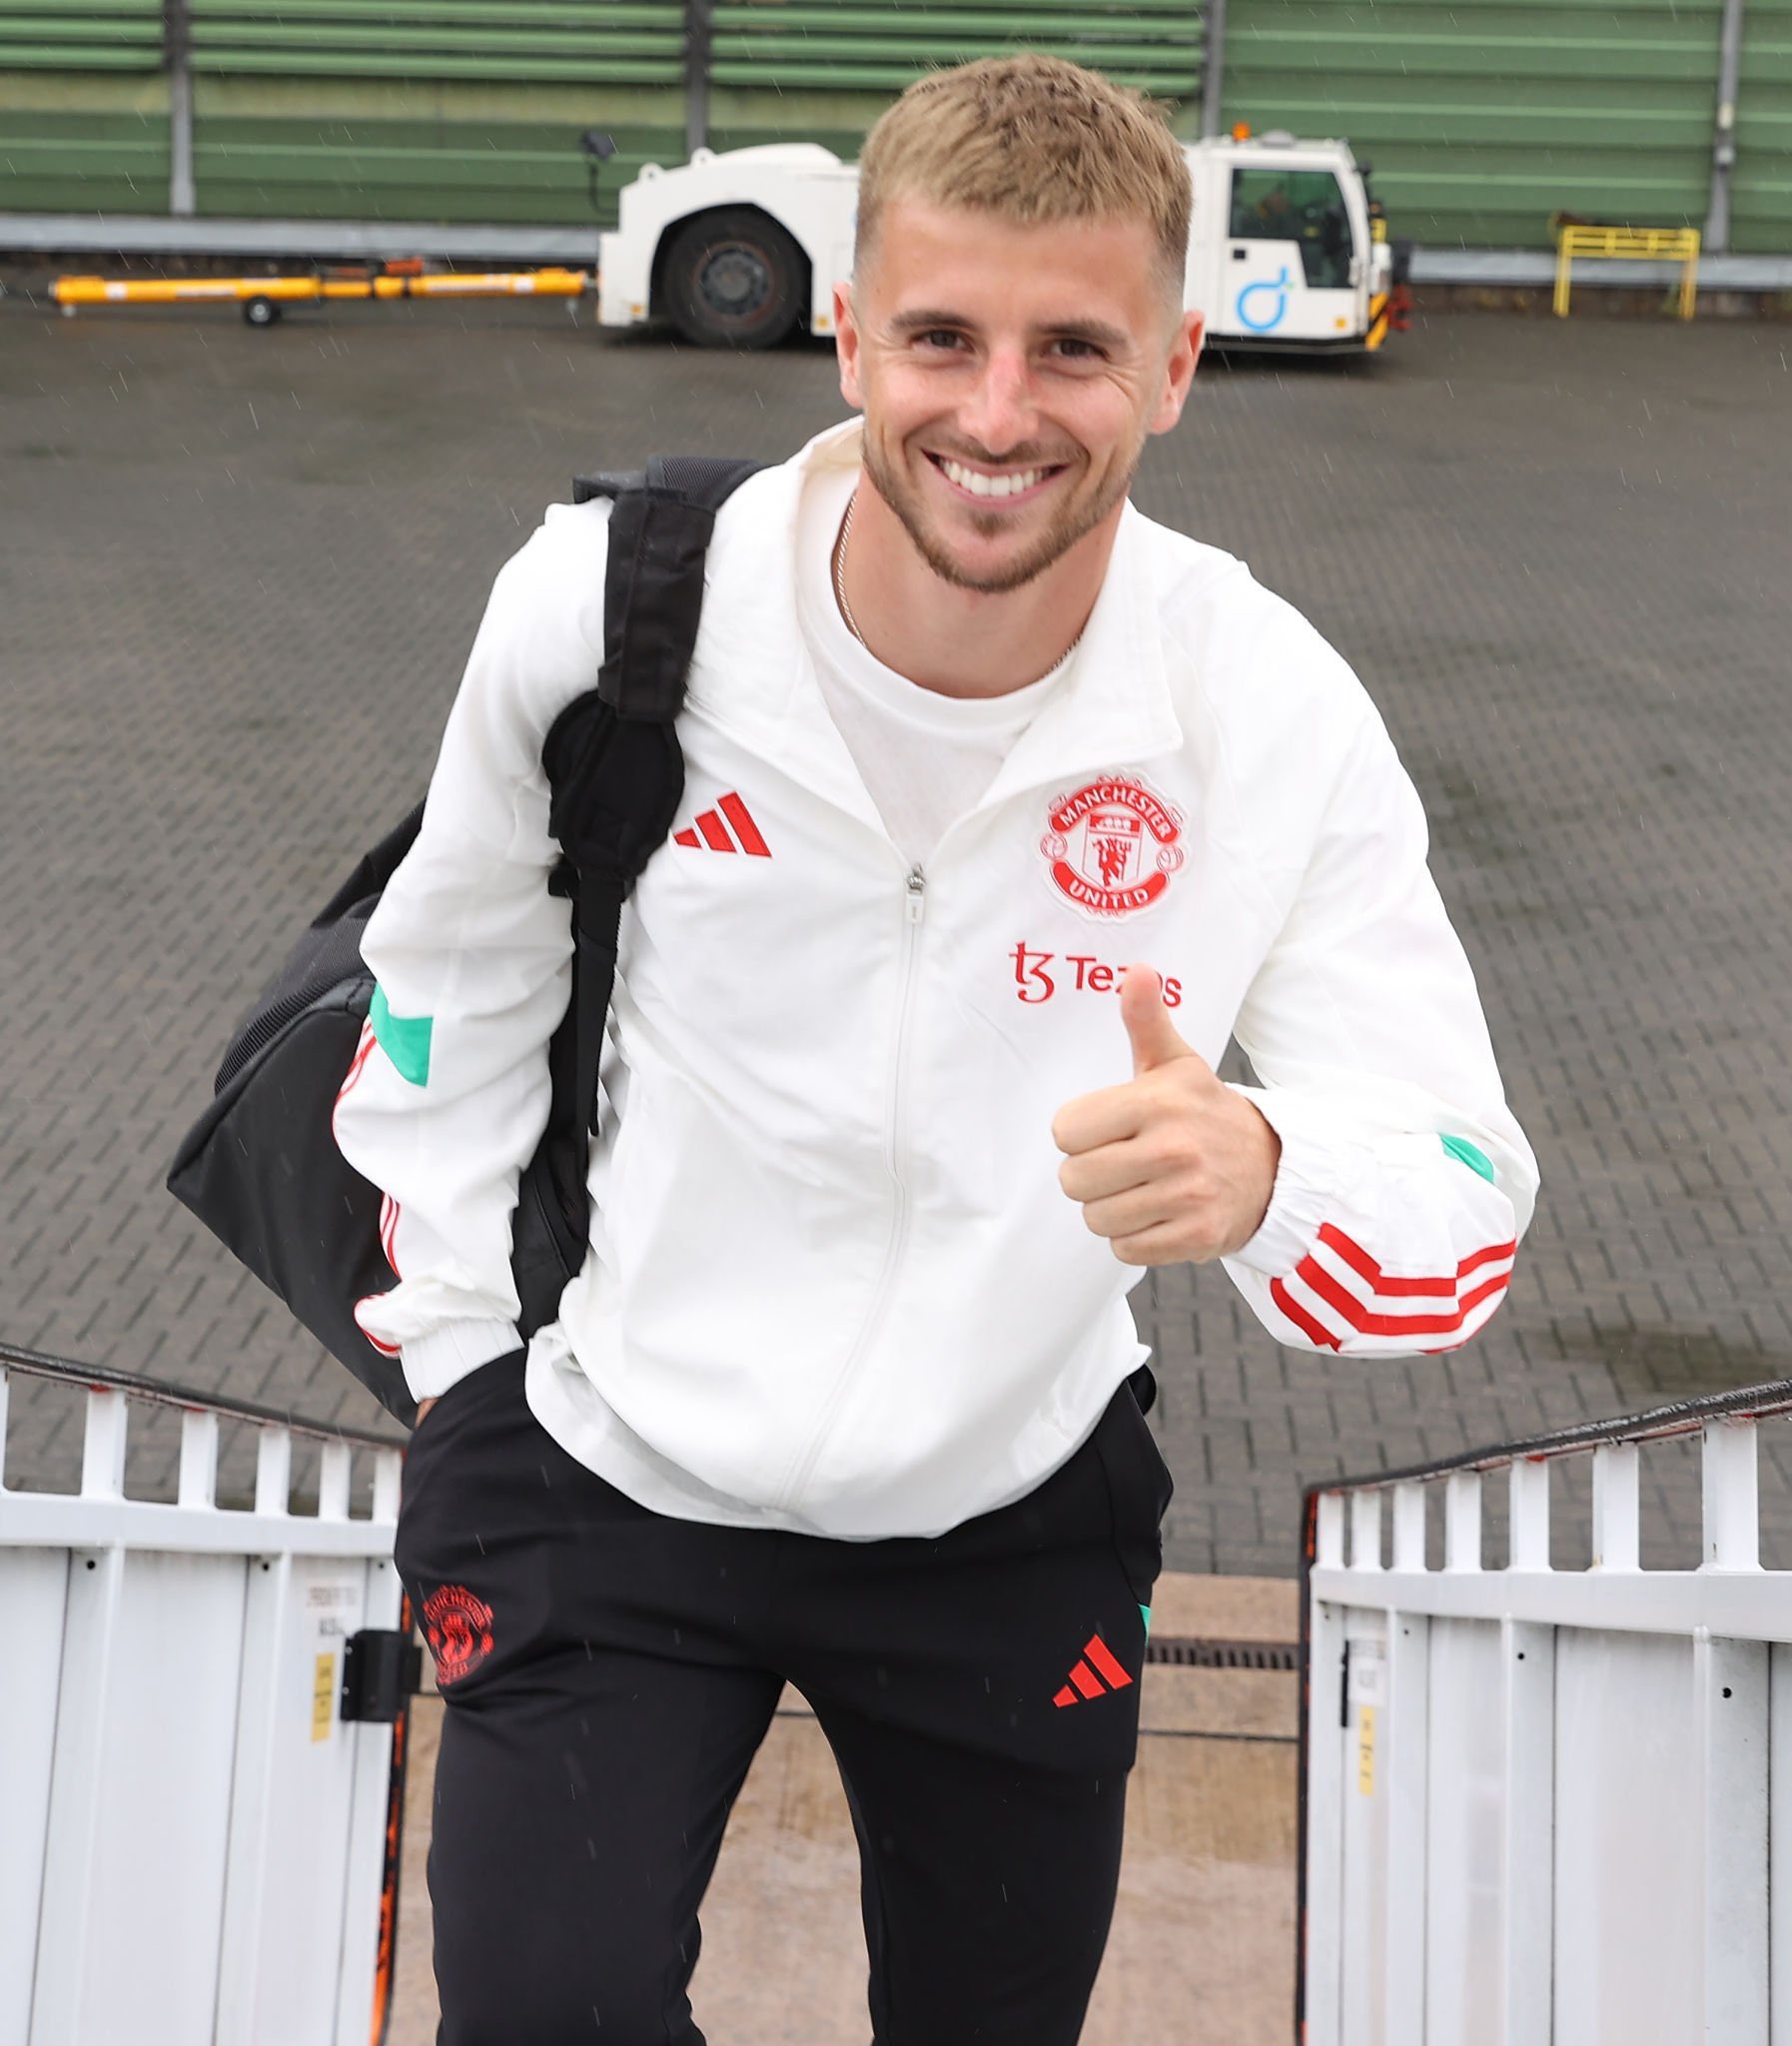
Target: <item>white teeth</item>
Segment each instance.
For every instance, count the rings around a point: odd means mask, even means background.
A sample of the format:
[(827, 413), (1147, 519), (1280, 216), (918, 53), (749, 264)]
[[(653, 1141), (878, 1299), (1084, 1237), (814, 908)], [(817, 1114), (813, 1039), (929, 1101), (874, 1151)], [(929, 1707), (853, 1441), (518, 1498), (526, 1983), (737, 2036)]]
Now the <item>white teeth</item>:
[(1037, 469), (1024, 472), (993, 476), (970, 469), (946, 459), (941, 459), (941, 467), (949, 479), (957, 486), (981, 497), (1004, 498), (1026, 491), (1036, 485), (1045, 476), (1045, 471)]

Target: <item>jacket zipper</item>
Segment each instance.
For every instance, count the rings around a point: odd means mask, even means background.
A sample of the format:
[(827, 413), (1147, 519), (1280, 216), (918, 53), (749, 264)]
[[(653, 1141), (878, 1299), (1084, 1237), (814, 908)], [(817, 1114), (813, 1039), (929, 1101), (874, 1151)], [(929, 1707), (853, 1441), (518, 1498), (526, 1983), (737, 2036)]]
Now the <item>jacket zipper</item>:
[(891, 1222), (884, 1258), (867, 1314), (830, 1391), (820, 1419), (798, 1465), (772, 1504), (772, 1512), (787, 1512), (802, 1495), (827, 1442), (858, 1369), (882, 1321), (906, 1244), (909, 1220), (909, 1192), (904, 1176), (906, 1081), (913, 988), (925, 915), (926, 877), (919, 862), (910, 868), (905, 881), (904, 918), (895, 1039), (887, 1098), (885, 1161), (894, 1192)]

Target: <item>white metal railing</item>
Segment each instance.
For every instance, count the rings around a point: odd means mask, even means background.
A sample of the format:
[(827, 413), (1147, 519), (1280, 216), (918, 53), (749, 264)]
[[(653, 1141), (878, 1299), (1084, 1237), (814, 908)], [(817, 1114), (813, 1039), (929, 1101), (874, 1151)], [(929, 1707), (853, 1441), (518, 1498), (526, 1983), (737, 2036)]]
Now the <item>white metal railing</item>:
[[(0, 2046), (366, 2046), (382, 2036), (390, 1981), (404, 1726), (341, 1718), (346, 1642), (361, 1628), (397, 1629), (404, 1597), (391, 1558), (402, 1460), (397, 1439), (328, 1427), (0, 1346), (0, 1455), (11, 1377), (59, 1378), (87, 1388), (81, 1491), (65, 1495), (0, 1490)], [(183, 1409), (177, 1503), (126, 1498), (125, 1456), (131, 1407), (148, 1401)], [(227, 1511), (216, 1504), (220, 1417), (243, 1419), (260, 1429), (254, 1508)], [(323, 1440), (316, 1515), (289, 1511), (295, 1438)], [(356, 1454), (374, 1456), (372, 1519), (349, 1516)]]
[[(1792, 1381), (1666, 1408), (1402, 1472), (1315, 1487), (1307, 1494), (1304, 1618), (1300, 2040), (1312, 2046), (1792, 2046), (1792, 1572), (1760, 1566), (1756, 1432), (1792, 1413)], [(1703, 1554), (1696, 1570), (1639, 1567), (1639, 1466), (1651, 1443), (1694, 1434), (1702, 1439)], [(1550, 1568), (1550, 1477), (1556, 1462), (1592, 1456), (1592, 1551), (1581, 1569)], [(1482, 1567), (1481, 1487), (1491, 1474), (1509, 1486), (1508, 1563)], [(1440, 1494), (1442, 1568), (1427, 1568), (1427, 1518)]]

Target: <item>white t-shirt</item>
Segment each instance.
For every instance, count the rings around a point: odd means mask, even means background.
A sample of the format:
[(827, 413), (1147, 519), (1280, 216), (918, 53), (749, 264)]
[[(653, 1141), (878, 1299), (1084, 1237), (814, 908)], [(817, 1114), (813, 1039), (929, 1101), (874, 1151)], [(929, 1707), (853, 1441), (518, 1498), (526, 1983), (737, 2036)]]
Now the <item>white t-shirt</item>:
[(805, 487), (797, 534), (799, 621), (829, 711), (898, 850), (911, 864), (925, 864), (947, 828), (981, 798), (1007, 754), (1071, 666), (1075, 649), (1041, 680), (997, 697), (960, 699), (924, 688), (880, 662), (847, 627), (838, 607), (831, 575), (835, 542), (858, 477), (857, 467), (823, 469)]

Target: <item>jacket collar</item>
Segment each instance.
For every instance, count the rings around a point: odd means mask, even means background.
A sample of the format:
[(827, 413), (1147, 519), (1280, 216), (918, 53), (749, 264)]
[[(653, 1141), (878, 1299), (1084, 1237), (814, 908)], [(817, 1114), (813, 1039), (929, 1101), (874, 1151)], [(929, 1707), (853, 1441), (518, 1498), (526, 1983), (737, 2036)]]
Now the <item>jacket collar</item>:
[[(703, 615), (689, 681), (690, 704), (818, 794), (881, 827), (881, 822), (826, 708), (798, 621), (795, 566), (798, 515), (803, 486), (819, 469), (858, 465), (862, 426), (856, 418), (820, 433), (789, 461), (750, 478), (721, 510), (709, 558)], [(1158, 593), (1153, 586), (1149, 521), (1128, 503), (1100, 594), (1070, 672), (1013, 748), (984, 797), (983, 804), (1077, 773), (1117, 768), (1177, 749), (1183, 741), (1166, 674)]]

